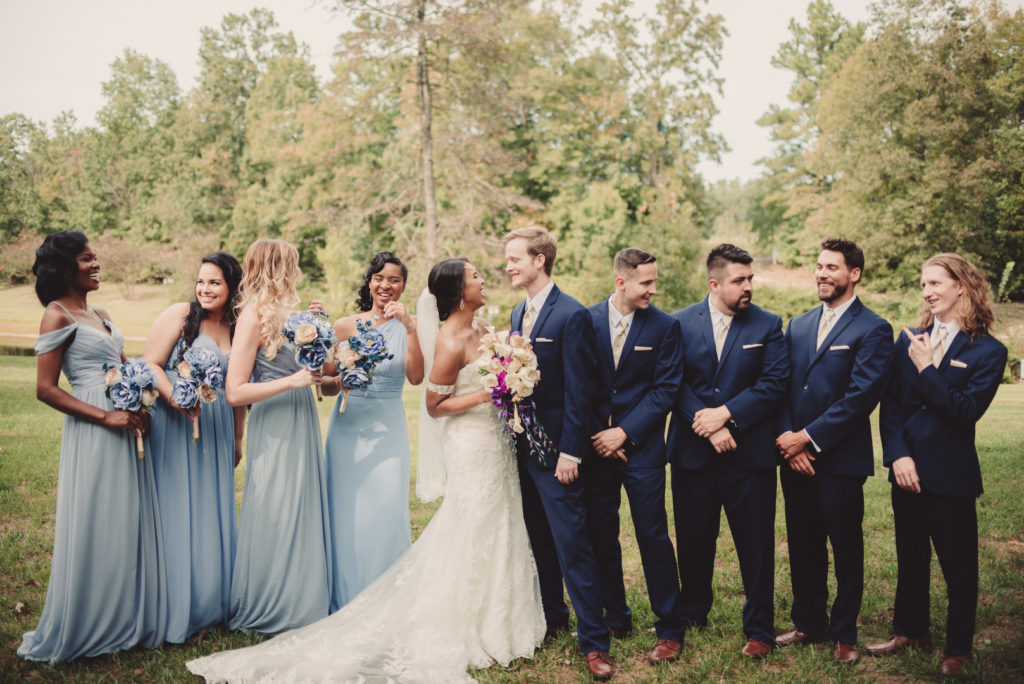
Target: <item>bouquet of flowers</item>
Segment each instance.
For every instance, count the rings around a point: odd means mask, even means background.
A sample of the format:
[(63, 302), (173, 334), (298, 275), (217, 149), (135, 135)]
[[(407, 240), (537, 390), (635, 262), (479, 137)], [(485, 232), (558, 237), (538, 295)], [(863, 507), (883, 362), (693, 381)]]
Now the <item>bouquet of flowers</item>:
[[(116, 410), (135, 412), (142, 410), (149, 411), (157, 399), (156, 376), (142, 357), (133, 357), (120, 364), (104, 363), (102, 367), (105, 372), (105, 382), (107, 386), (107, 394)], [(136, 433), (136, 441), (138, 458), (142, 459), (144, 455), (144, 447), (141, 433)]]
[[(200, 348), (184, 346), (184, 340), (180, 340), (174, 355), (177, 360), (174, 366), (180, 378), (174, 384), (171, 398), (182, 409), (193, 409), (200, 401), (210, 403), (217, 399), (216, 390), (224, 387), (224, 378), (218, 357), (215, 353)], [(199, 438), (199, 417), (193, 417), (193, 439), (196, 443)]]
[(358, 332), (343, 343), (339, 344), (335, 354), (342, 383), (345, 389), (338, 413), (344, 414), (349, 393), (352, 389), (365, 389), (371, 384), (376, 365), (385, 360), (393, 358), (393, 354), (388, 350), (384, 336), (370, 321), (356, 320), (356, 326)]
[[(304, 311), (291, 314), (285, 323), (282, 331), (290, 343), (296, 347), (295, 360), (301, 366), (311, 371), (317, 371), (326, 363), (332, 360), (333, 346), (338, 342), (326, 313)], [(316, 390), (317, 399), (322, 402), (322, 393), (318, 384)]]
[(524, 433), (532, 453), (543, 463), (545, 454), (558, 451), (536, 418), (536, 408), (531, 396), (540, 377), (536, 356), (529, 342), (517, 332), (512, 333), (505, 331), (495, 333), (493, 327), (489, 327), (489, 332), (482, 337), (479, 348), (483, 358), (479, 370), (483, 386), (491, 392), (492, 402), (499, 410), (499, 414), (503, 422), (503, 431), (514, 445), (515, 435)]

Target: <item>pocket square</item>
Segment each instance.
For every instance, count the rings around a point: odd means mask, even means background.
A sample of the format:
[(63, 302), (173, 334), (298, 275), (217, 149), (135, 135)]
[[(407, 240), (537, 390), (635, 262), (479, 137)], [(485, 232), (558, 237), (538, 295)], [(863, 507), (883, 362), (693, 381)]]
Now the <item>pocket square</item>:
[(553, 340), (548, 338), (543, 338), (539, 337), (534, 340), (535, 343), (548, 343), (553, 342)]
[(633, 351), (650, 351), (654, 348), (651, 347), (645, 346), (635, 346)]
[(749, 349), (754, 348), (763, 347), (763, 343), (755, 343), (751, 344), (745, 344), (741, 347), (744, 349)]
[(845, 350), (849, 350), (850, 349), (849, 345), (834, 345), (830, 346), (829, 351)]
[(951, 367), (962, 368), (967, 368), (967, 364), (959, 360), (951, 359), (950, 364)]

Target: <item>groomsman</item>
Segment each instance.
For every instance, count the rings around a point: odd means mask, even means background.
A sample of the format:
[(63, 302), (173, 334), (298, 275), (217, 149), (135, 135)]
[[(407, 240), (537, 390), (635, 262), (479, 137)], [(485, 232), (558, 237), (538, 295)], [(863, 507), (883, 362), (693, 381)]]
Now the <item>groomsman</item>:
[(746, 599), (743, 610), (743, 628), (748, 640), (741, 653), (754, 659), (766, 656), (775, 645), (774, 612), (774, 533), (777, 453), (774, 443), (778, 407), (785, 394), (790, 365), (780, 317), (752, 304), (753, 283), (752, 258), (745, 250), (723, 243), (712, 250), (706, 260), (709, 294), (706, 299), (674, 314), (682, 329), (683, 383), (672, 413), (668, 440), (683, 612), (687, 625), (705, 626), (713, 602), (712, 579), (721, 512), (724, 507), (736, 548)]
[(588, 342), (593, 364), (591, 386), (574, 388), (592, 399), (593, 449), (597, 457), (588, 459), (584, 467), (587, 520), (600, 574), (601, 598), (608, 626), (617, 637), (629, 634), (632, 628), (631, 615), (626, 603), (619, 536), (621, 489), (626, 488), (652, 610), (658, 618), (654, 625), (659, 641), (648, 657), (650, 663), (675, 660), (681, 652), (684, 633), (675, 554), (668, 533), (665, 505), (665, 422), (680, 386), (681, 368), (680, 328), (673, 317), (650, 305), (658, 275), (655, 256), (631, 247), (619, 252), (614, 261), (615, 291), (608, 299), (590, 307), (591, 328)]
[[(851, 664), (858, 660), (857, 623), (863, 592), (863, 484), (874, 468), (869, 416), (881, 397), (891, 362), (893, 346), (892, 326), (860, 302), (854, 292), (864, 267), (863, 251), (852, 241), (837, 238), (824, 240), (816, 269), (818, 296), (824, 304), (791, 320), (786, 332), (791, 374), (776, 444), (785, 461), (779, 474), (784, 495), (793, 595), (791, 614), (795, 628), (776, 639), (780, 646), (827, 640), (835, 643), (834, 654), (840, 662)], [(832, 543), (837, 589), (830, 616), (827, 611), (828, 540)]]
[(549, 455), (531, 455), (526, 438), (517, 439), (517, 452), (525, 522), (539, 573), (542, 599), (549, 638), (569, 626), (569, 612), (563, 597), (563, 577), (577, 617), (577, 636), (591, 676), (605, 680), (614, 672), (608, 655), (610, 636), (602, 614), (594, 553), (588, 536), (580, 466), (583, 456), (590, 451), (589, 431), (584, 431), (585, 408), (579, 387), (585, 383), (585, 355), (578, 347), (589, 326), (589, 314), (579, 302), (559, 290), (551, 277), (557, 249), (555, 238), (543, 228), (530, 226), (514, 230), (505, 237), (506, 270), (514, 287), (525, 289), (527, 297), (513, 309), (510, 326), (531, 340), (542, 376), (534, 394), (538, 420), (560, 453)]

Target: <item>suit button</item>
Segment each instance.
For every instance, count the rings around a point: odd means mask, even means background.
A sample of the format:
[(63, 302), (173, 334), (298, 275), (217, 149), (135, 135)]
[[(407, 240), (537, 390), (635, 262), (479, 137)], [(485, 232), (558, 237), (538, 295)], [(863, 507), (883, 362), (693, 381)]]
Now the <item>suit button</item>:
[(921, 411), (925, 411), (927, 407), (925, 406), (927, 405), (922, 405), (921, 407)]
[(617, 389), (613, 389), (612, 392), (613, 394), (617, 394)]
[(715, 393), (719, 393), (720, 392), (720, 388), (717, 388), (717, 386), (714, 390)]
[(808, 390), (809, 388), (809, 387), (806, 383), (803, 387), (804, 390)]

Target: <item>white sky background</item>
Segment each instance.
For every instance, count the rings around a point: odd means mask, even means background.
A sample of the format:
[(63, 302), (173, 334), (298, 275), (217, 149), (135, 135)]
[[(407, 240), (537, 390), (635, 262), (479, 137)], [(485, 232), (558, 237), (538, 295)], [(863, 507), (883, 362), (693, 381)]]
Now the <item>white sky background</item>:
[[(17, 112), (37, 121), (51, 122), (61, 111), (72, 110), (81, 125), (94, 126), (96, 112), (104, 105), (100, 84), (110, 78), (110, 64), (128, 48), (168, 63), (183, 93), (191, 89), (197, 75), (200, 31), (202, 26), (219, 27), (224, 14), (245, 13), (256, 6), (272, 9), (282, 31), (292, 31), (298, 40), (307, 44), (321, 83), (329, 77), (336, 37), (346, 29), (347, 19), (307, 0), (0, 0), (0, 25), (6, 27), (0, 44), (0, 116)], [(720, 73), (726, 79), (715, 126), (733, 150), (723, 156), (721, 166), (705, 162), (699, 169), (709, 181), (736, 178), (747, 180), (761, 175), (755, 160), (770, 153), (772, 147), (766, 131), (754, 122), (773, 103), (785, 104), (791, 74), (773, 68), (769, 62), (781, 43), (789, 39), (788, 26), (791, 17), (805, 24), (808, 0), (710, 0), (705, 11), (722, 13), (730, 35), (725, 41)], [(868, 0), (831, 0), (839, 12), (852, 22), (868, 18)], [(639, 11), (653, 7), (656, 0), (633, 0)], [(1024, 0), (1003, 0), (1009, 7), (1020, 7)], [(596, 6), (600, 0), (585, 0), (586, 7)]]

